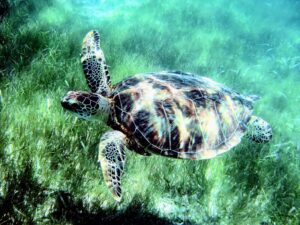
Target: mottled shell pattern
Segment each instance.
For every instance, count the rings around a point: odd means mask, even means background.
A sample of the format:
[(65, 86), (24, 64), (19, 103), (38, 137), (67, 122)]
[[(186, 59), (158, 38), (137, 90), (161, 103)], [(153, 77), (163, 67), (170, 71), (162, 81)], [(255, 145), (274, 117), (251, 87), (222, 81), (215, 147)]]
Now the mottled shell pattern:
[(205, 77), (177, 71), (165, 72), (138, 74), (132, 77), (126, 79), (115, 85), (111, 94), (112, 106), (110, 117), (107, 124), (114, 129), (119, 130), (126, 134), (132, 147), (131, 150), (145, 149), (148, 152), (176, 158), (201, 159), (208, 159), (227, 151), (238, 144), (245, 133), (247, 124), (249, 122), (252, 112), (252, 103), (251, 99), (231, 90), (223, 85)]

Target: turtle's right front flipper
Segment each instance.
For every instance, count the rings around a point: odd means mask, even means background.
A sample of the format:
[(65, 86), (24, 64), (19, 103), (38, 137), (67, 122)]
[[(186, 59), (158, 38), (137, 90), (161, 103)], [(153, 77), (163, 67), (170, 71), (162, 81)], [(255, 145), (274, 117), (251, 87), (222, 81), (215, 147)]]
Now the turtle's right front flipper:
[(126, 136), (119, 131), (109, 131), (104, 134), (101, 138), (99, 147), (99, 151), (98, 160), (100, 163), (106, 184), (109, 188), (112, 193), (115, 200), (120, 201), (122, 196), (121, 187), (121, 177), (123, 173), (125, 162), (125, 149), (124, 149), (126, 142)]
[(87, 80), (88, 85), (92, 92), (101, 94), (103, 96), (108, 96), (111, 90), (110, 78), (103, 51), (100, 47), (100, 34), (96, 31), (90, 31), (83, 40), (81, 56), (81, 61), (83, 68), (84, 73)]

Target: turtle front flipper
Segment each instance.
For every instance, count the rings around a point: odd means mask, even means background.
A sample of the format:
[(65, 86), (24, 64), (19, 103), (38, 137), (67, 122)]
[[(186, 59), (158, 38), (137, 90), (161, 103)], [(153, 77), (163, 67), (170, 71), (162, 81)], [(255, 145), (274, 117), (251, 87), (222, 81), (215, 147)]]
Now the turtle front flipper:
[(110, 78), (103, 51), (100, 47), (100, 34), (96, 31), (90, 31), (85, 37), (83, 41), (82, 48), (81, 57), (81, 61), (83, 69), (88, 85), (92, 92), (96, 92), (104, 96), (108, 96), (111, 90)]
[(258, 117), (254, 116), (252, 116), (248, 124), (247, 133), (247, 135), (246, 136), (253, 141), (259, 143), (265, 143), (269, 142), (272, 138), (272, 129), (269, 123), (262, 119)]
[(123, 173), (125, 162), (125, 153), (124, 149), (126, 142), (126, 136), (119, 131), (109, 131), (104, 134), (101, 138), (99, 147), (99, 151), (98, 160), (101, 166), (104, 178), (106, 184), (109, 188), (112, 193), (115, 200), (120, 201), (122, 196), (121, 187), (121, 177)]

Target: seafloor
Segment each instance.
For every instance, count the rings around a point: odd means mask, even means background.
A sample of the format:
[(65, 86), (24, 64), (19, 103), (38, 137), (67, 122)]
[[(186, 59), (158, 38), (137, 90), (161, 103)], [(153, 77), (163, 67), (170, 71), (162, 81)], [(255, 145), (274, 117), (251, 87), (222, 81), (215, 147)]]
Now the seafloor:
[[(184, 1), (178, 0), (166, 1), (146, 0), (140, 1), (28, 0), (1, 0), (0, 5), (0, 194), (0, 224), (219, 224), (256, 224), (273, 225), (300, 224), (300, 22), (300, 0), (247, 0)], [(259, 95), (261, 99), (256, 103), (254, 113), (269, 121), (273, 128), (275, 138), (267, 145), (254, 144), (246, 139), (231, 151), (212, 160), (194, 161), (169, 159), (158, 156), (144, 157), (128, 151), (125, 173), (122, 182), (124, 197), (120, 204), (115, 203), (104, 183), (97, 162), (97, 146), (100, 135), (109, 129), (104, 121), (82, 121), (65, 112), (60, 105), (60, 98), (69, 90), (87, 90), (79, 59), (82, 38), (91, 28), (101, 31), (102, 47), (105, 53), (113, 83), (135, 73), (175, 69), (208, 76), (242, 93)]]

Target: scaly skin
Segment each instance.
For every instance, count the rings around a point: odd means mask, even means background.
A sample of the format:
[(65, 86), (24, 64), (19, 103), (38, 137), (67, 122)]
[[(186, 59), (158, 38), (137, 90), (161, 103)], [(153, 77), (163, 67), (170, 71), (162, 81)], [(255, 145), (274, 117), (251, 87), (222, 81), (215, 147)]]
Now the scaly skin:
[(177, 71), (140, 74), (127, 78), (112, 88), (108, 71), (103, 52), (100, 47), (100, 36), (98, 32), (90, 31), (83, 40), (81, 59), (85, 76), (92, 93), (80, 91), (68, 93), (61, 101), (62, 106), (82, 118), (87, 119), (103, 114), (109, 114), (108, 125), (115, 130), (106, 132), (102, 137), (99, 146), (99, 160), (105, 181), (116, 201), (120, 201), (122, 197), (121, 180), (125, 164), (125, 147), (142, 155), (149, 155), (153, 153), (168, 157), (190, 159), (206, 159), (214, 157), (229, 150), (238, 144), (247, 132), (248, 137), (256, 142), (265, 143), (272, 139), (272, 130), (269, 124), (260, 118), (252, 116), (254, 98), (244, 96), (208, 78)]

